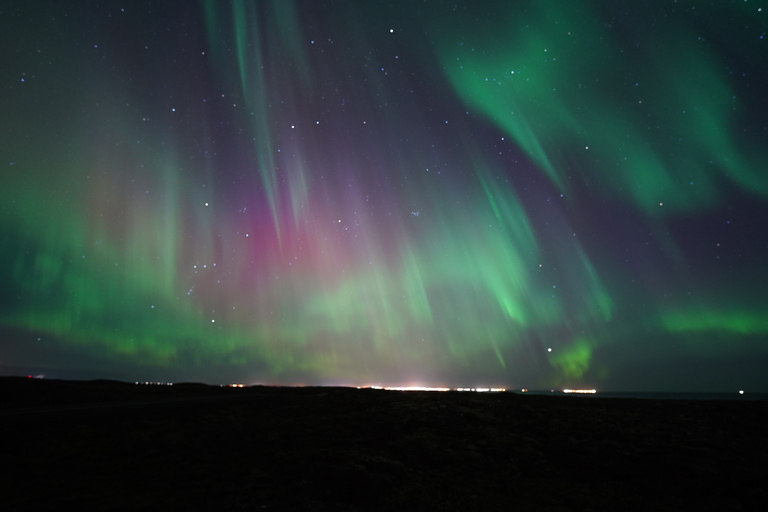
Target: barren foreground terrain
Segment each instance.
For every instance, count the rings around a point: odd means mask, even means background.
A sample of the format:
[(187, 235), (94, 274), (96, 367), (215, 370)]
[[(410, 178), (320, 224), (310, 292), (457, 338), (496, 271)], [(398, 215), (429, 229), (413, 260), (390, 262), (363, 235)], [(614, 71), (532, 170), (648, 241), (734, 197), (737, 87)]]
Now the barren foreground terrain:
[(598, 510), (742, 510), (763, 500), (768, 472), (768, 401), (691, 401), (469, 393), (400, 392), (341, 388), (225, 388), (193, 384), (147, 386), (107, 381), (79, 382), (7, 378), (0, 378), (2, 459), (7, 475), (2, 481), (4, 510), (98, 509), (125, 510)]

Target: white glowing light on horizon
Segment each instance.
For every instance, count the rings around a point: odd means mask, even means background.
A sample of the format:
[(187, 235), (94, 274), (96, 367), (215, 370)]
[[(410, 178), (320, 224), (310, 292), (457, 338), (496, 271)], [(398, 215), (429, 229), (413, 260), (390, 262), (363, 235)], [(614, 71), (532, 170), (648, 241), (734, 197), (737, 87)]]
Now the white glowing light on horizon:
[(467, 392), (505, 392), (507, 388), (459, 388), (437, 387), (411, 386), (401, 386), (389, 387), (373, 385), (371, 386), (357, 386), (357, 389), (370, 389), (394, 391), (419, 391), (442, 392), (452, 391)]

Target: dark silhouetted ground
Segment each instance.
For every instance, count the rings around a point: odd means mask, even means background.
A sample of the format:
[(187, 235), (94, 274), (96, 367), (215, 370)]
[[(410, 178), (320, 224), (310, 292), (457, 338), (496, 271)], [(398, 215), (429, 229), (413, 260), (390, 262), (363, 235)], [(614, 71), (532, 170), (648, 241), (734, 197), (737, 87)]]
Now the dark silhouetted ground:
[(106, 381), (79, 382), (0, 378), (2, 459), (2, 506), (4, 510), (110, 509), (115, 510), (524, 510), (754, 510), (754, 504), (764, 501), (768, 472), (768, 401), (673, 401), (467, 393), (398, 392), (339, 388), (223, 388), (200, 385), (146, 386)]

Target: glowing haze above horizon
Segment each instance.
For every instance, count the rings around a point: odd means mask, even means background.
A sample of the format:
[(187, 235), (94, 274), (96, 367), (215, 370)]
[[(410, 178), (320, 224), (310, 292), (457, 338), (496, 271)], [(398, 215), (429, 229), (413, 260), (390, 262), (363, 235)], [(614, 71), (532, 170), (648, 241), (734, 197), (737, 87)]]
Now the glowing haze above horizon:
[(734, 0), (705, 5), (693, 2), (479, 1), (210, 1), (196, 2), (4, 2), (0, 12), (0, 375), (265, 384), (485, 386), (653, 391), (768, 391), (768, 108), (768, 2)]

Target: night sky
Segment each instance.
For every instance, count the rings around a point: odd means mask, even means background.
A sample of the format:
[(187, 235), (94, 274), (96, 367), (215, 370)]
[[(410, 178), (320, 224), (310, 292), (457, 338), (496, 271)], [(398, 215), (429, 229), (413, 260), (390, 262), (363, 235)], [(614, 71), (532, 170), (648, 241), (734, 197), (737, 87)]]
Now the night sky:
[(442, 1), (50, 1), (3, 1), (0, 14), (0, 374), (54, 377), (264, 384), (490, 386), (541, 388), (584, 387), (620, 391), (768, 391), (768, 1)]

